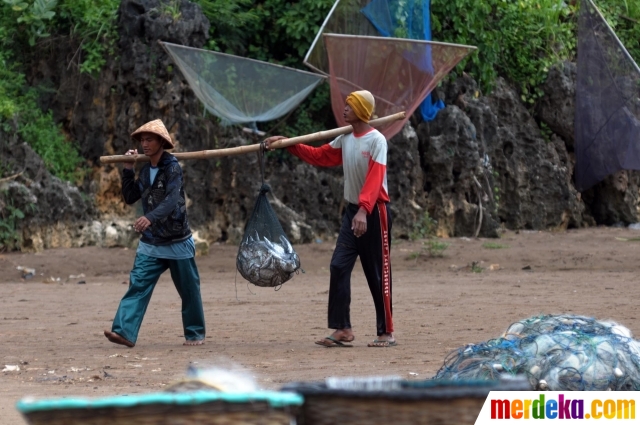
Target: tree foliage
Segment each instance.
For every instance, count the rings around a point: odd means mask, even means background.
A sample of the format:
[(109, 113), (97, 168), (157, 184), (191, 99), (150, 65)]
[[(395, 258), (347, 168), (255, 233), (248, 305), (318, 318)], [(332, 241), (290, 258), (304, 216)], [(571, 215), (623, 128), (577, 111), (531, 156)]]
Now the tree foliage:
[[(432, 0), (432, 17), (433, 39), (437, 40), (478, 46), (478, 51), (455, 69), (458, 73), (464, 70), (478, 80), (485, 92), (490, 90), (497, 76), (502, 76), (519, 88), (524, 101), (534, 103), (542, 93), (538, 87), (545, 80), (550, 65), (560, 60), (575, 60), (577, 41), (577, 20), (580, 0), (549, 0)], [(640, 2), (625, 0), (596, 0), (595, 2), (635, 59), (640, 61)]]

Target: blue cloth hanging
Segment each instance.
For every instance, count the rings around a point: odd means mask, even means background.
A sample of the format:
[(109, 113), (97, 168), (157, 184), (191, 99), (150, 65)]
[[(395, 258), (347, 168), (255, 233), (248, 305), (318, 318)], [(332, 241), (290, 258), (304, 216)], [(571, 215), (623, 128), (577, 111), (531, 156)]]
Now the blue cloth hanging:
[[(392, 37), (431, 41), (430, 16), (431, 0), (373, 0), (367, 5), (361, 11), (383, 37)], [(420, 111), (424, 121), (431, 121), (436, 117), (438, 110), (445, 108), (443, 100), (434, 101), (430, 93), (420, 105)], [(430, 64), (430, 59), (428, 55), (426, 59)]]

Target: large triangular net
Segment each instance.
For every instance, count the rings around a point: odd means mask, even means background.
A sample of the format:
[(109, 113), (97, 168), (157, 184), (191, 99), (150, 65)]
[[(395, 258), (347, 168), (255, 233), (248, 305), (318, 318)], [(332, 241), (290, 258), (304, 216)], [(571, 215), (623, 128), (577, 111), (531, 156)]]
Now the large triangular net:
[(324, 34), (324, 44), (326, 48), (329, 68), (331, 92), (331, 103), (335, 118), (340, 126), (348, 125), (344, 120), (343, 113), (346, 97), (353, 91), (367, 89), (375, 96), (375, 114), (380, 117), (403, 111), (407, 113), (405, 120), (395, 121), (379, 129), (387, 139), (398, 133), (412, 114), (423, 100), (450, 71), (455, 65), (472, 51), (474, 47), (453, 45), (441, 43), (393, 38)]
[(337, 0), (328, 14), (324, 22), (310, 48), (305, 56), (304, 63), (315, 71), (328, 76), (330, 71), (327, 52), (322, 35), (328, 33), (368, 36), (380, 36), (380, 33), (361, 11), (364, 6), (366, 6), (369, 0)]
[[(364, 89), (370, 91), (376, 99), (376, 115), (380, 117), (393, 112), (405, 111), (408, 117), (380, 129), (387, 139), (395, 135), (442, 78), (461, 60), (470, 53), (474, 47), (428, 42), (424, 39), (430, 37), (429, 20), (429, 8), (424, 6), (429, 1), (407, 0), (337, 0), (319, 31), (303, 62), (316, 71), (330, 76), (332, 109), (337, 122), (341, 125), (345, 125), (343, 117), (344, 100), (351, 91)], [(402, 74), (395, 75), (389, 70), (403, 70)], [(427, 111), (427, 118), (435, 116), (435, 111)], [(389, 58), (384, 58), (385, 52), (391, 52)], [(429, 102), (427, 110), (433, 106)]]
[(576, 153), (575, 184), (578, 191), (584, 191), (601, 181), (607, 176), (620, 170), (640, 170), (640, 69), (591, 0), (582, 0), (579, 18), (575, 124), (575, 149)]
[(193, 91), (209, 112), (220, 118), (226, 123), (237, 124), (271, 121), (287, 114), (308, 96), (324, 77), (316, 74), (256, 60), (195, 48), (162, 42), (164, 48), (182, 72)]
[[(382, 37), (390, 37), (431, 41), (431, 33), (430, 0), (373, 0), (361, 10), (361, 11), (374, 26)], [(420, 112), (425, 121), (432, 121), (440, 109), (444, 108), (444, 102), (440, 100), (433, 102), (430, 93), (420, 105)]]

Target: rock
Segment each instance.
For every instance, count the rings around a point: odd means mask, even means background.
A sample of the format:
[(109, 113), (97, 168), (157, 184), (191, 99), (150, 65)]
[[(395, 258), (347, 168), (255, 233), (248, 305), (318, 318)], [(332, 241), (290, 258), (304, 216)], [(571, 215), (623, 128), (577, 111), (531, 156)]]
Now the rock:
[(136, 248), (139, 240), (140, 235), (136, 232), (133, 229), (130, 221), (120, 220), (114, 220), (105, 226), (104, 227), (104, 234), (101, 246), (110, 248), (115, 247), (119, 247)]
[(118, 246), (118, 242), (119, 236), (118, 232), (115, 226), (110, 225), (105, 228), (104, 233), (104, 246), (107, 247), (114, 247)]
[(194, 240), (195, 246), (196, 256), (201, 256), (208, 255), (209, 251), (209, 247), (210, 245), (208, 241), (200, 236), (198, 231), (194, 231), (192, 235)]
[(574, 152), (574, 128), (575, 106), (575, 96), (577, 68), (575, 63), (565, 61), (550, 67), (546, 82), (541, 87), (544, 93), (536, 107), (536, 114), (538, 119), (549, 127), (551, 131), (558, 135), (565, 141), (568, 152)]
[(47, 170), (43, 161), (30, 146), (19, 139), (13, 122), (14, 129), (10, 132), (0, 131), (0, 157), (5, 168), (5, 174), (18, 175), (14, 178), (0, 183), (0, 204), (5, 206), (2, 211), (9, 211), (8, 215), (3, 214), (1, 219), (8, 220), (6, 224), (13, 229), (13, 236), (7, 240), (0, 241), (0, 246), (10, 250), (17, 249), (27, 252), (41, 250), (48, 246), (42, 231), (52, 226), (65, 227), (67, 223), (87, 222), (96, 212), (90, 199), (83, 194), (78, 187), (51, 175)]
[[(448, 106), (439, 112), (435, 120), (418, 125), (418, 132), (424, 177), (424, 188), (429, 215), (438, 222), (438, 236), (455, 236), (474, 235), (478, 227), (479, 211), (479, 197), (484, 198), (489, 188), (478, 189), (474, 177), (484, 180), (481, 155), (482, 150), (477, 141), (475, 127), (467, 115), (458, 106)], [(496, 237), (499, 225), (492, 217), (491, 209), (484, 206), (480, 235), (484, 237)], [(484, 204), (488, 205), (488, 196)]]
[[(575, 66), (566, 63), (551, 70), (535, 119), (522, 104), (517, 93), (500, 79), (491, 95), (483, 96), (474, 80), (465, 75), (443, 85), (438, 94), (448, 105), (433, 122), (406, 124), (401, 133), (389, 141), (388, 174), (394, 237), (409, 238), (417, 223), (423, 222), (426, 214), (437, 221), (438, 236), (471, 236), (496, 237), (502, 226), (512, 229), (562, 229), (599, 223), (638, 222), (636, 196), (640, 180), (630, 172), (624, 185), (617, 176), (580, 195), (573, 187), (573, 95), (575, 84)], [(157, 41), (162, 40), (194, 47), (204, 46), (210, 25), (197, 4), (179, 0), (180, 18), (163, 15), (160, 0), (125, 0), (120, 3), (118, 50), (97, 78), (78, 73), (78, 66), (59, 59), (73, 57), (79, 45), (51, 43), (35, 54), (28, 80), (34, 85), (44, 84), (56, 88), (41, 99), (42, 107), (53, 110), (54, 119), (78, 145), (91, 170), (81, 189), (51, 177), (35, 154), (21, 142), (15, 130), (0, 134), (0, 157), (15, 161), (9, 172), (24, 174), (3, 185), (5, 192), (0, 191), (0, 207), (16, 201), (30, 226), (18, 229), (9, 249), (40, 250), (48, 247), (97, 245), (135, 247), (139, 236), (126, 226), (139, 214), (139, 206), (129, 207), (122, 202), (119, 165), (99, 165), (99, 155), (123, 153), (134, 144), (128, 135), (147, 120), (162, 118), (177, 146), (174, 151), (193, 151), (243, 145), (256, 142), (233, 127), (224, 127), (203, 114), (203, 106)], [(203, 241), (238, 243), (262, 182), (256, 154), (228, 158), (182, 162), (190, 223)], [(292, 243), (304, 243), (336, 235), (344, 212), (342, 168), (311, 167), (281, 150), (267, 155), (265, 178), (273, 188), (271, 203)], [(536, 120), (545, 123), (555, 134), (541, 133)]]
[(605, 178), (605, 180), (583, 193), (583, 198), (597, 224), (612, 225), (621, 221), (623, 226), (639, 221), (638, 209), (640, 206), (638, 195), (640, 192), (640, 174), (636, 172), (622, 170)]
[(423, 174), (421, 166), (421, 155), (418, 136), (412, 125), (408, 121), (400, 133), (392, 138), (389, 142), (387, 166), (387, 176), (392, 217), (393, 221), (392, 229), (393, 237), (408, 238), (413, 231), (414, 223), (419, 222), (427, 211), (427, 198), (423, 186)]
[(582, 227), (584, 208), (580, 196), (571, 183), (572, 168), (562, 161), (553, 142), (544, 139), (535, 121), (521, 102), (516, 92), (499, 79), (493, 92), (487, 99), (487, 103), (497, 119), (496, 137), (485, 141), (495, 175), (495, 185), (500, 196), (498, 215), (509, 229), (539, 229), (577, 227)]
[[(602, 224), (609, 225), (621, 221), (626, 224), (639, 221), (638, 208), (638, 190), (640, 186), (640, 173), (633, 171), (626, 171), (622, 170), (608, 177), (593, 187), (583, 192), (582, 195), (586, 208), (585, 220), (593, 224)], [(544, 123), (564, 140), (568, 154), (567, 164), (575, 165), (574, 146), (575, 99), (576, 85), (576, 63), (563, 62), (553, 66), (550, 70), (548, 77), (542, 88), (545, 94), (541, 100), (536, 110), (538, 119)]]

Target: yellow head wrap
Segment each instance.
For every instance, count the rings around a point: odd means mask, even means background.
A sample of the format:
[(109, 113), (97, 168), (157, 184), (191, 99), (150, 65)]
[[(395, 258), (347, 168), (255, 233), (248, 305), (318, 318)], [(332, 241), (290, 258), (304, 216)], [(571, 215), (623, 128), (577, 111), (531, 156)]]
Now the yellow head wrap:
[(346, 102), (354, 111), (357, 117), (363, 122), (368, 123), (373, 113), (375, 106), (375, 101), (373, 96), (370, 92), (365, 90), (355, 91), (348, 95)]

